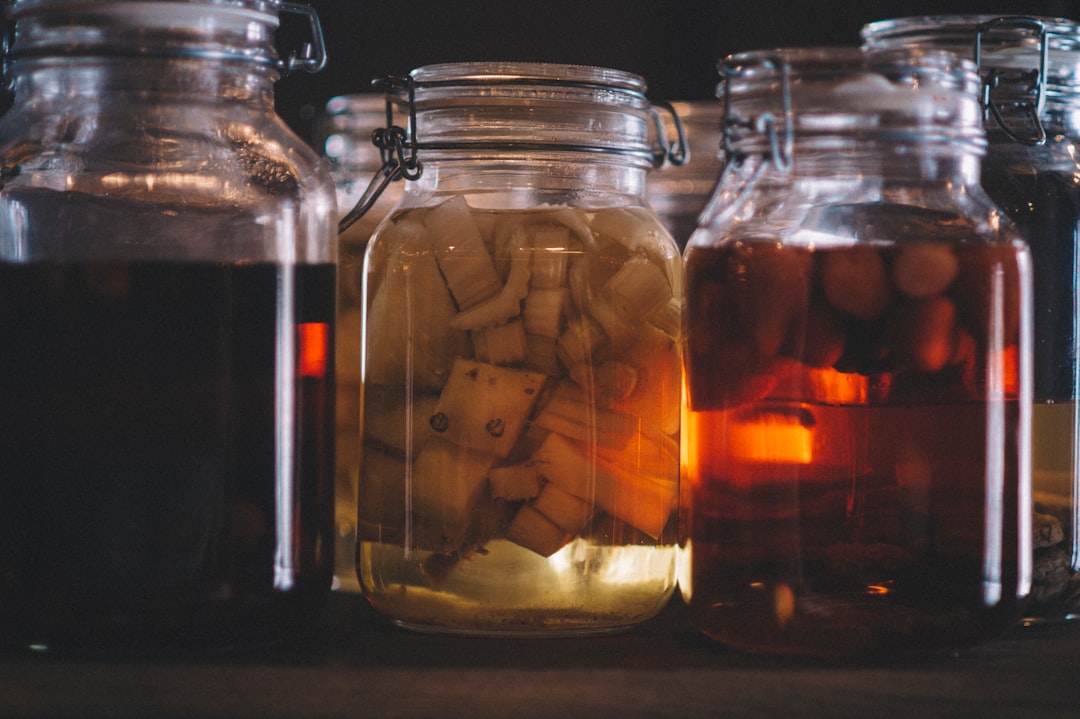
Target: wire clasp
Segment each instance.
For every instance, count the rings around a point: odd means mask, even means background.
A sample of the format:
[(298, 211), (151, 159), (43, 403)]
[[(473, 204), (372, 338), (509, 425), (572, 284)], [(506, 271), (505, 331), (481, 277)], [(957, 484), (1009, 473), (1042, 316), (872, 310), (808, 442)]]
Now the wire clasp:
[[(1010, 138), (1025, 145), (1040, 146), (1045, 143), (1047, 136), (1040, 117), (1045, 105), (1049, 48), (1048, 31), (1044, 23), (1036, 18), (1017, 16), (1002, 16), (980, 24), (976, 32), (974, 50), (974, 61), (984, 79), (982, 101), (984, 113), (993, 117), (1000, 128)], [(1038, 33), (1038, 44), (1039, 64), (1036, 70), (1022, 71), (1010, 76), (1000, 72), (996, 67), (983, 74), (982, 55), (984, 37), (992, 31), (1000, 28), (1028, 29)], [(993, 90), (1000, 86), (1003, 81), (1023, 80), (1030, 78), (1030, 88), (1035, 90), (1034, 100), (1013, 101), (1010, 106), (1021, 111), (1031, 120), (1034, 135), (1028, 136), (1021, 135), (1007, 126), (998, 103), (992, 97)]]
[[(369, 211), (389, 184), (398, 180), (418, 180), (423, 172), (423, 167), (417, 156), (419, 143), (416, 134), (415, 85), (412, 76), (391, 76), (373, 80), (372, 85), (386, 94), (386, 126), (372, 130), (372, 142), (379, 150), (382, 164), (354, 207), (339, 221), (338, 230), (342, 233)], [(403, 89), (407, 92), (409, 113), (407, 129), (394, 124), (392, 95), (397, 89)]]

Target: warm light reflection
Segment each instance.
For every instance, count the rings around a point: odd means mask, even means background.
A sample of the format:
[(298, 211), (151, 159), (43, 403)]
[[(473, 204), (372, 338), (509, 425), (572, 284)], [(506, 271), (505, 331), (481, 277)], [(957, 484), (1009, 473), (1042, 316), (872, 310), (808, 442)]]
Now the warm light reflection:
[(101, 183), (104, 188), (111, 191), (138, 190), (150, 190), (166, 188), (173, 190), (196, 191), (206, 192), (220, 190), (220, 179), (212, 173), (202, 174), (180, 173), (162, 173), (144, 174), (112, 173), (101, 178)]
[(329, 329), (327, 323), (300, 323), (298, 327), (299, 350), (298, 355), (298, 372), (301, 377), (323, 378), (326, 374)]
[(732, 458), (739, 460), (767, 463), (808, 464), (812, 461), (812, 451), (813, 435), (811, 429), (801, 424), (798, 416), (785, 413), (763, 412), (755, 422), (733, 423), (730, 429), (729, 439)]

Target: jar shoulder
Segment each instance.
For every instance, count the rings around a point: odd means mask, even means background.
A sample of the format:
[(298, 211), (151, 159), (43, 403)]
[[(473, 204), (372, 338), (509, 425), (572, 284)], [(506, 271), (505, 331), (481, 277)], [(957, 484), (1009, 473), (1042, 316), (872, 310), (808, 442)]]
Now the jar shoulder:
[(219, 196), (227, 188), (243, 188), (251, 197), (305, 192), (332, 193), (332, 180), (324, 161), (274, 113), (242, 106), (226, 107), (149, 103), (120, 108), (115, 104), (86, 109), (68, 108), (65, 112), (15, 106), (0, 119), (0, 153), (6, 173), (15, 183), (57, 189), (79, 189), (91, 193), (128, 186), (145, 189), (148, 182), (162, 191), (174, 184), (187, 195)]

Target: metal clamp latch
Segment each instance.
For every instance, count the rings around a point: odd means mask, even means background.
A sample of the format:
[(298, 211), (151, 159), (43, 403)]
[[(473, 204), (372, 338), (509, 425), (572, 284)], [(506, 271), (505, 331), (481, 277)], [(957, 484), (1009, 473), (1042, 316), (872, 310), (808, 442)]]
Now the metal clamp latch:
[(314, 73), (320, 72), (325, 67), (327, 60), (325, 42), (320, 20), (315, 10), (311, 6), (290, 2), (283, 2), (280, 8), (280, 14), (289, 13), (306, 17), (311, 35), (311, 40), (302, 44), (299, 51), (294, 51), (284, 59), (278, 62), (279, 69), (286, 75), (294, 71), (298, 70)]
[(784, 174), (791, 170), (793, 159), (794, 135), (790, 80), (791, 68), (789, 63), (774, 59), (765, 59), (762, 64), (765, 68), (779, 71), (781, 83), (781, 107), (783, 127), (783, 137), (781, 138), (777, 128), (778, 120), (774, 113), (764, 112), (753, 118), (743, 120), (734, 116), (731, 110), (731, 80), (739, 71), (733, 68), (723, 67), (722, 69), (726, 77), (724, 84), (724, 112), (723, 149), (730, 165), (731, 160), (740, 161), (735, 146), (739, 134), (738, 130), (748, 130), (765, 136), (769, 144), (769, 150), (766, 157), (777, 170)]
[[(1046, 25), (1036, 18), (1016, 16), (1002, 16), (980, 24), (977, 29), (974, 50), (974, 60), (980, 73), (984, 78), (982, 104), (985, 112), (992, 116), (1003, 132), (1013, 140), (1029, 146), (1042, 146), (1046, 140), (1046, 133), (1040, 118), (1045, 104), (1049, 47)], [(1039, 47), (1039, 64), (1037, 70), (1019, 73), (1011, 77), (1004, 75), (995, 68), (988, 71), (983, 76), (982, 57), (983, 37), (997, 28), (1008, 28), (1029, 29), (1038, 33)], [(1030, 76), (1035, 95), (1034, 101), (1020, 101), (1012, 103), (1013, 108), (1023, 111), (1030, 120), (1034, 135), (1023, 136), (1007, 126), (998, 103), (993, 100), (992, 93), (1004, 80), (1023, 79)]]
[[(388, 76), (373, 81), (371, 85), (386, 92), (386, 126), (372, 131), (372, 142), (379, 150), (382, 164), (354, 207), (339, 221), (338, 231), (342, 233), (368, 212), (388, 185), (400, 179), (415, 180), (421, 176), (423, 168), (417, 157), (418, 142), (416, 135), (415, 87), (412, 76)], [(408, 96), (409, 117), (408, 122), (409, 128), (403, 128), (393, 123), (393, 106), (391, 92), (404, 87)]]

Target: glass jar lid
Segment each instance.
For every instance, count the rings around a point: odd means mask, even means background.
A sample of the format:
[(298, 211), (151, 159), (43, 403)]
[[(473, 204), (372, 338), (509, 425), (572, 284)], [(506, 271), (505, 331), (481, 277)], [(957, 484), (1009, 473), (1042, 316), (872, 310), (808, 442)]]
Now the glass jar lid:
[(497, 151), (505, 153), (582, 152), (616, 155), (648, 165), (659, 165), (667, 157), (668, 149), (659, 117), (646, 95), (647, 85), (643, 78), (632, 73), (600, 67), (543, 63), (466, 62), (425, 66), (411, 71), (404, 86), (393, 95), (402, 112), (411, 114), (417, 151), (468, 149), (472, 151)]
[(722, 77), (717, 89), (725, 104), (724, 148), (729, 159), (749, 154), (766, 155), (781, 167), (791, 161), (792, 143), (822, 149), (849, 144), (852, 140), (918, 144), (923, 152), (982, 152), (986, 149), (979, 100), (980, 82), (973, 62), (947, 52), (931, 50), (896, 50), (868, 53), (857, 48), (811, 47), (745, 52), (729, 56), (718, 64)]
[[(945, 49), (975, 60), (977, 53), (981, 70), (1036, 72), (1045, 64), (1045, 85), (1048, 96), (1072, 94), (1080, 90), (1080, 24), (1069, 19), (1032, 16), (1007, 16), (977, 14), (920, 16), (883, 20), (867, 24), (860, 32), (865, 45), (872, 48), (924, 46)], [(1040, 59), (1045, 51), (1046, 60)]]
[[(170, 57), (196, 57), (225, 60), (248, 60), (277, 67), (284, 72), (300, 69), (313, 72), (321, 70), (326, 61), (324, 40), (317, 15), (309, 6), (277, 0), (14, 0), (8, 11), (8, 18), (14, 22), (14, 39), (5, 38), (4, 61), (49, 57), (95, 56)], [(281, 12), (303, 16), (309, 24), (312, 39), (282, 61), (273, 43)]]
[(860, 31), (866, 48), (920, 47), (941, 48), (973, 59), (984, 81), (983, 103), (986, 113), (995, 119), (997, 127), (1013, 140), (1030, 145), (1041, 145), (1046, 139), (1043, 114), (1046, 107), (1074, 101), (1080, 90), (1080, 24), (1068, 19), (1032, 16), (999, 16), (982, 14), (907, 17), (870, 23)]

